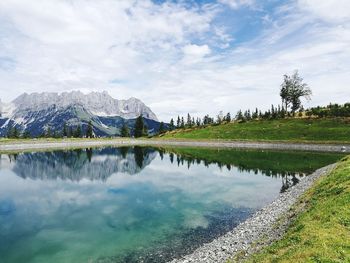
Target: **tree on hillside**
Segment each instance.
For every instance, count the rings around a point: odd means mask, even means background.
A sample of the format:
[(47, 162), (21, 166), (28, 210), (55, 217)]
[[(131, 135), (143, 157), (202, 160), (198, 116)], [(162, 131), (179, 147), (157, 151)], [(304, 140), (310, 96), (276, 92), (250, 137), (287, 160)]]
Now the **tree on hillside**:
[(92, 121), (89, 121), (86, 132), (86, 137), (89, 138), (93, 138), (93, 128)]
[(144, 122), (142, 116), (140, 115), (136, 120), (134, 130), (134, 135), (136, 138), (141, 137), (144, 135)]
[(236, 120), (241, 121), (245, 120), (244, 119), (244, 117), (242, 111), (242, 110), (239, 110), (236, 115)]
[(196, 125), (199, 126), (201, 125), (201, 120), (198, 116), (196, 120)]
[(68, 137), (74, 137), (74, 131), (72, 126), (69, 127)]
[(307, 84), (303, 82), (303, 78), (300, 77), (298, 71), (295, 71), (293, 75), (292, 76), (286, 75), (284, 75), (284, 79), (282, 85), (281, 83), (280, 95), (285, 111), (288, 112), (288, 108), (290, 107), (292, 113), (294, 114), (301, 106), (301, 98), (303, 97), (309, 100), (312, 93), (311, 89), (309, 88)]
[(15, 126), (13, 130), (13, 136), (12, 134), (13, 138), (19, 138), (20, 136), (20, 134), (18, 128)]
[(189, 113), (187, 115), (187, 124), (186, 122), (187, 126), (191, 127), (192, 125), (192, 119)]
[(127, 125), (124, 123), (123, 127), (122, 125), (121, 133), (121, 137), (130, 137), (130, 131)]
[(13, 129), (12, 125), (9, 125), (7, 131), (7, 136), (6, 134), (7, 138), (12, 138), (13, 134)]
[(64, 123), (62, 134), (63, 137), (68, 137), (68, 132), (67, 125), (68, 124)]
[(252, 119), (258, 119), (259, 115), (259, 114), (257, 107), (254, 112), (252, 114)]
[(178, 116), (177, 121), (177, 128), (180, 128), (181, 123), (180, 116)]
[(245, 120), (249, 121), (250, 119), (251, 121), (251, 114), (249, 109), (244, 112), (244, 116)]
[(22, 135), (22, 138), (26, 139), (31, 137), (31, 135), (29, 131), (27, 130), (25, 130)]
[(181, 123), (180, 127), (183, 128), (185, 127), (184, 117), (181, 117)]
[(170, 124), (170, 129), (173, 130), (175, 128), (174, 123), (173, 117), (172, 119), (171, 117)]
[(76, 138), (80, 138), (82, 135), (82, 130), (80, 125), (78, 125), (74, 133), (74, 137)]
[(231, 122), (231, 116), (230, 112), (228, 112), (225, 117), (225, 121), (227, 122)]
[(165, 129), (164, 122), (161, 122), (159, 126), (159, 134), (161, 134), (165, 132)]
[(51, 128), (49, 126), (46, 131), (45, 137), (47, 138), (51, 138), (52, 136)]

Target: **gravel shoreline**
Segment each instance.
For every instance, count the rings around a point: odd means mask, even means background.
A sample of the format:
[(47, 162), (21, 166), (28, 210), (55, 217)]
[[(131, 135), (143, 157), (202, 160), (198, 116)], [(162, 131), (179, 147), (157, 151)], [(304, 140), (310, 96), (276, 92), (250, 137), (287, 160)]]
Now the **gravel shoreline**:
[(231, 231), (209, 243), (203, 245), (192, 253), (181, 258), (172, 260), (171, 263), (205, 262), (206, 263), (224, 263), (236, 256), (240, 257), (231, 262), (239, 262), (251, 254), (256, 252), (262, 248), (281, 238), (291, 222), (294, 215), (290, 209), (296, 202), (301, 195), (312, 186), (315, 181), (322, 176), (328, 173), (335, 168), (336, 164), (332, 164), (317, 170), (312, 174), (303, 178), (300, 182), (283, 193), (274, 201), (257, 212), (251, 217)]
[(0, 144), (0, 151), (15, 151), (32, 150), (53, 149), (76, 148), (83, 148), (109, 146), (133, 146), (137, 145), (142, 146), (157, 146), (161, 147), (163, 146), (186, 147), (208, 147), (229, 148), (252, 149), (288, 150), (301, 151), (333, 152), (339, 152), (350, 153), (350, 145), (320, 144), (297, 143), (269, 142), (256, 142), (234, 141), (186, 141), (156, 140), (120, 139), (100, 140), (94, 139), (96, 140), (76, 141), (64, 140), (56, 142), (57, 141), (51, 142), (33, 141), (5, 144)]

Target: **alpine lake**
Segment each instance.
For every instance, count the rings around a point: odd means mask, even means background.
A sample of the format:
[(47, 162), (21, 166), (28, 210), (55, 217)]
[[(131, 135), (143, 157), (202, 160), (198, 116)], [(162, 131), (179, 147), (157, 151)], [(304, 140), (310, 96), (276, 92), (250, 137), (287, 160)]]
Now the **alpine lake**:
[(344, 154), (328, 153), (198, 148), (164, 148), (132, 147), (65, 150), (45, 152), (28, 152), (13, 154), (1, 154), (0, 163), (0, 263), (42, 263), (53, 262), (58, 263), (103, 262), (166, 262), (172, 259), (191, 252), (201, 245), (231, 230), (259, 209), (271, 202), (282, 192), (299, 182), (304, 177), (319, 168), (335, 162), (342, 158)]

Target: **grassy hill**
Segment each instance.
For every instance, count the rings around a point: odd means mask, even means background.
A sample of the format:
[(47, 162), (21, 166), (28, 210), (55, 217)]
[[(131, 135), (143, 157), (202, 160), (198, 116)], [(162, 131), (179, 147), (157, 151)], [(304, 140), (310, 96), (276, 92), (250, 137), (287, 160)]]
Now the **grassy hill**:
[(336, 169), (327, 176), (322, 178), (305, 194), (294, 208), (294, 211), (305, 210), (298, 215), (284, 237), (263, 250), (246, 261), (250, 263), (263, 262), (350, 262), (350, 212), (349, 208), (350, 196), (350, 156), (340, 161)]
[(307, 142), (346, 142), (350, 143), (350, 118), (336, 118), (318, 119), (312, 118), (294, 119), (269, 120), (256, 120), (240, 123), (237, 122), (198, 128), (179, 129), (169, 132), (161, 137), (165, 139), (187, 139), (208, 140), (212, 139), (227, 140), (242, 140), (265, 141), (284, 141)]

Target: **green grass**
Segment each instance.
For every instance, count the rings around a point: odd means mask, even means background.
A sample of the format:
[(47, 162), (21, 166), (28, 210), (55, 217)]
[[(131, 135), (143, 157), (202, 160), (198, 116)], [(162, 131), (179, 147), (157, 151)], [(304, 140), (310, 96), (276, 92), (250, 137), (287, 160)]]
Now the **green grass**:
[(168, 139), (208, 139), (231, 140), (275, 141), (315, 142), (350, 142), (350, 119), (340, 118), (332, 118), (328, 119), (293, 119), (271, 120), (258, 120), (242, 123), (231, 123), (194, 129), (176, 130), (166, 134), (161, 138)]
[(299, 152), (288, 151), (256, 150), (230, 149), (224, 148), (220, 149), (191, 147), (174, 147), (172, 148), (166, 147), (165, 150), (179, 155), (188, 160), (204, 160), (208, 163), (216, 163), (222, 165), (233, 165), (241, 169), (250, 170), (254, 170), (258, 169), (266, 173), (271, 173), (272, 176), (275, 173), (295, 172), (304, 173), (310, 173), (321, 167), (334, 163), (338, 161), (345, 156), (345, 154), (339, 153)]
[(263, 262), (350, 262), (350, 156), (341, 161), (335, 170), (327, 176), (322, 178), (302, 197), (300, 201), (294, 208), (297, 212), (299, 208), (305, 206), (304, 210), (298, 215), (285, 235), (282, 239), (274, 243), (259, 253), (254, 255), (246, 261), (250, 263)]

